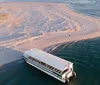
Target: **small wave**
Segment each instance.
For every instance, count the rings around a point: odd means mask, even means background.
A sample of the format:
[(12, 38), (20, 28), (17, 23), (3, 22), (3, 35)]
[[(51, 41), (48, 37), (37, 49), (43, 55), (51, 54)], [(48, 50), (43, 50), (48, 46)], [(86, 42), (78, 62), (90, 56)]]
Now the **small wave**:
[[(74, 70), (76, 73), (78, 77), (76, 80), (76, 82), (72, 82), (72, 85), (74, 84), (79, 85), (90, 85), (91, 81), (92, 78), (93, 80), (93, 85), (98, 85), (100, 84), (98, 76), (99, 78), (100, 74), (100, 67), (99, 69), (100, 64), (99, 59), (100, 61), (100, 46), (99, 41), (100, 43), (100, 38), (96, 38), (94, 39), (82, 41), (77, 42), (71, 45), (72, 46), (68, 46), (65, 44), (66, 45), (61, 45), (60, 48), (62, 50), (57, 49), (56, 52), (55, 54), (54, 52), (55, 55), (70, 61), (74, 63)], [(94, 81), (96, 77), (97, 81)], [(88, 81), (88, 83), (85, 83), (85, 81)], [(99, 84), (94, 83), (96, 82)], [(80, 82), (82, 83), (79, 83)]]

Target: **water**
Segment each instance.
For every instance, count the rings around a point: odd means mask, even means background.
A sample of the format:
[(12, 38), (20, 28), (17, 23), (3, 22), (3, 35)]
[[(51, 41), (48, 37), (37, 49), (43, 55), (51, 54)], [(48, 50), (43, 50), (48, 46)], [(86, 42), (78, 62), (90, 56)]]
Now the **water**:
[(76, 11), (83, 14), (95, 17), (99, 17), (100, 19), (100, 0), (0, 0), (0, 2), (51, 2), (64, 3), (68, 5), (69, 5), (69, 7), (75, 11)]
[(55, 55), (70, 61), (74, 63), (74, 69), (77, 75), (77, 77), (74, 82), (70, 82), (73, 83), (70, 85), (100, 85), (100, 38), (97, 38), (95, 39), (83, 41), (80, 41), (76, 43), (72, 44), (74, 43), (68, 44), (66, 47), (66, 44), (59, 47), (59, 49), (54, 52), (56, 53), (52, 53)]
[[(70, 61), (74, 63), (74, 71), (76, 72), (77, 76), (75, 79), (71, 80), (71, 81), (69, 85), (100, 85), (100, 38), (95, 38), (97, 39), (93, 39), (84, 41), (79, 41), (79, 42), (61, 45), (53, 54)], [(62, 83), (55, 79), (40, 71), (29, 65), (22, 59), (23, 60), (19, 60), (10, 64), (5, 65), (0, 68), (0, 85), (66, 85)]]
[(91, 2), (87, 3), (75, 3), (69, 4), (71, 9), (72, 9), (80, 13), (90, 16), (96, 17), (100, 17), (100, 0), (91, 0)]
[(22, 59), (23, 60), (19, 60), (10, 64), (4, 66), (0, 68), (0, 85), (63, 85), (62, 83), (58, 81), (44, 73), (29, 65)]
[[(97, 38), (95, 39), (83, 41), (78, 42), (73, 44), (74, 43), (67, 45), (61, 45), (59, 49), (56, 50), (53, 54), (65, 59), (73, 62), (74, 64), (74, 69), (77, 75), (76, 79), (70, 82), (70, 85), (100, 85), (100, 50), (100, 38)], [(25, 63), (26, 62), (22, 59), (7, 65), (0, 67), (0, 85), (65, 85), (51, 77), (40, 71)], [(28, 1), (47, 2), (61, 2), (69, 4), (72, 9), (78, 12), (86, 14), (86, 15), (100, 17), (100, 1), (98, 0), (84, 0), (86, 1), (80, 0), (22, 0), (24, 1)], [(10, 0), (11, 1), (22, 1), (20, 0)], [(9, 0), (3, 0), (1, 1), (8, 1), (9, 3)], [(87, 2), (90, 1), (92, 2)]]

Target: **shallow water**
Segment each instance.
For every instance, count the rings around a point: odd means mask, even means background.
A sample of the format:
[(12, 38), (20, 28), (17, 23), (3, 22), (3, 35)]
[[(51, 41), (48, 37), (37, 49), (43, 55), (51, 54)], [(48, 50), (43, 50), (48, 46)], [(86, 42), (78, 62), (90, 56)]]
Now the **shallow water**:
[[(74, 63), (74, 71), (76, 72), (77, 76), (75, 79), (71, 80), (69, 85), (100, 85), (100, 53), (100, 38), (96, 38), (96, 39), (89, 40), (76, 42), (77, 43), (71, 43), (66, 45), (66, 44), (60, 46), (53, 54), (70, 61)], [(29, 65), (22, 59), (12, 63), (5, 65), (1, 67), (0, 68), (0, 85), (66, 85), (62, 83), (55, 79), (40, 71)]]
[(100, 17), (100, 0), (0, 0), (0, 2), (50, 2), (63, 3), (68, 4), (70, 8), (78, 12), (79, 13), (80, 13), (91, 16), (96, 17)]
[(80, 13), (91, 16), (96, 17), (100, 17), (100, 0), (91, 0), (91, 2), (89, 3), (73, 3), (69, 5), (70, 8), (78, 12), (79, 13)]

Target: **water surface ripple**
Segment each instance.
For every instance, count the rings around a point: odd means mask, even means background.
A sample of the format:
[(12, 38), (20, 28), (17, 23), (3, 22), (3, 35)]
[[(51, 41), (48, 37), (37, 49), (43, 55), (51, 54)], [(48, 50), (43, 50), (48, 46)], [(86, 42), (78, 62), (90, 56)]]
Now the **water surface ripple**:
[[(70, 46), (65, 44), (59, 47), (60, 48), (53, 53), (53, 54), (63, 58), (70, 61), (74, 63), (74, 69), (77, 75), (77, 76), (74, 82), (71, 82), (71, 85), (100, 85), (100, 77), (99, 79), (100, 75), (100, 38), (95, 38), (97, 39), (94, 39), (82, 41), (77, 42), (71, 45)], [(67, 45), (66, 46), (66, 47), (63, 46)], [(63, 50), (60, 50), (61, 49)]]
[[(71, 80), (70, 84), (68, 85), (100, 85), (100, 53), (100, 38), (95, 38), (97, 39), (86, 40), (84, 41), (74, 42), (70, 44), (69, 43), (61, 45), (58, 50), (58, 47), (57, 50), (53, 51), (53, 54), (70, 61), (74, 63), (74, 71), (76, 72), (77, 76), (75, 79)], [(0, 85), (66, 85), (62, 83), (51, 77), (40, 71), (29, 65), (22, 59), (12, 63), (5, 65), (1, 67), (0, 68)]]

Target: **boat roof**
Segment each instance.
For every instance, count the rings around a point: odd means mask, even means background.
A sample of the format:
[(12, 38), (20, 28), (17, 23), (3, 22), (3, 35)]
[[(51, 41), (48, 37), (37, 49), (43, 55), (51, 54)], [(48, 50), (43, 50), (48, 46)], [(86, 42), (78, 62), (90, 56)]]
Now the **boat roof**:
[(51, 54), (44, 51), (40, 50), (36, 48), (33, 48), (33, 49), (26, 51), (25, 50), (25, 54), (27, 54), (27, 55), (39, 60), (51, 66), (52, 66), (57, 69), (61, 71), (66, 70), (64, 69), (69, 67), (69, 65), (74, 64), (69, 61), (63, 59)]

